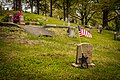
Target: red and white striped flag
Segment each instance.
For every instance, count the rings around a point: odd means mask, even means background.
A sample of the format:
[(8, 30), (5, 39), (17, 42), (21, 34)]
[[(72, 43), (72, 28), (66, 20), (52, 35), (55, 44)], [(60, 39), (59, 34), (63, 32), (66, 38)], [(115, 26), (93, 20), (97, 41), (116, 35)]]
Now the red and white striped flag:
[(85, 36), (91, 38), (92, 38), (92, 34), (89, 33), (89, 32), (82, 28), (81, 29), (79, 25), (78, 28), (78, 30), (80, 38), (81, 36)]

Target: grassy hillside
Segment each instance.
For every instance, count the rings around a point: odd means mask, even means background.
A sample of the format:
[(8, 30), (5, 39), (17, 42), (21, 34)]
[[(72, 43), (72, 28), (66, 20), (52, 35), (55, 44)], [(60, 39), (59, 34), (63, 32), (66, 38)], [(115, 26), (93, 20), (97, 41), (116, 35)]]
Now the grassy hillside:
[(93, 55), (93, 62), (96, 66), (91, 68), (85, 69), (75, 68), (70, 65), (75, 62), (76, 48), (76, 44), (79, 44), (79, 40), (78, 37), (74, 38), (70, 38), (68, 37), (64, 34), (60, 34), (56, 32), (58, 34), (52, 37), (36, 37), (32, 35), (25, 33), (24, 30), (12, 27), (13, 28), (8, 28), (1, 26), (3, 27), (0, 27), (0, 75), (0, 79), (18, 80), (25, 79), (23, 80), (34, 79), (40, 79), (45, 80), (43, 79), (52, 80), (58, 80), (71, 79), (69, 80), (90, 79), (92, 80), (97, 79), (112, 80), (116, 80), (120, 79), (120, 68), (119, 70), (120, 64), (120, 42), (118, 41), (114, 41), (112, 32), (108, 31), (104, 31), (102, 34), (98, 34), (96, 29), (93, 30), (93, 38), (91, 39), (84, 37), (81, 38), (83, 42), (87, 42), (93, 44), (94, 48)]
[[(58, 20), (58, 19), (45, 16), (38, 15), (36, 14), (32, 14), (24, 13), (26, 23), (28, 21), (29, 22), (33, 21), (37, 21), (41, 24), (40, 25), (52, 24), (56, 25), (67, 26), (69, 24), (67, 22), (60, 20)], [(71, 26), (76, 26), (76, 24), (71, 23)]]
[[(63, 26), (68, 26), (68, 23), (62, 20), (57, 19), (45, 16), (35, 14), (27, 13), (22, 12), (24, 16), (24, 19), (26, 23), (33, 22), (39, 22), (41, 27), (42, 26), (43, 26), (47, 24), (51, 24)], [(0, 13), (2, 13), (2, 15), (0, 15), (0, 21), (5, 21), (6, 23), (8, 16), (8, 14), (12, 14), (14, 17), (16, 13), (19, 13), (15, 11), (4, 11), (4, 10), (1, 12)], [(75, 24), (71, 23), (70, 26), (78, 26)]]
[[(92, 32), (93, 38), (82, 37), (81, 39), (83, 43), (84, 42), (91, 43), (94, 47), (93, 53), (93, 57), (92, 59), (96, 66), (87, 69), (75, 68), (70, 65), (75, 62), (76, 50), (76, 45), (80, 43), (79, 39), (77, 35), (77, 29), (76, 32), (76, 38), (70, 38), (67, 36), (66, 29), (55, 29), (51, 28), (50, 30), (54, 31), (57, 34), (52, 37), (43, 37), (45, 36), (37, 37), (32, 35), (24, 32), (24, 30), (19, 28), (11, 27), (0, 26), (0, 80), (51, 80), (86, 80), (84, 79), (91, 80), (119, 80), (120, 78), (120, 42), (118, 41), (113, 40), (113, 32), (104, 30), (102, 34), (97, 33), (97, 29), (93, 29)], [(26, 14), (24, 15), (28, 15), (30, 14)]]

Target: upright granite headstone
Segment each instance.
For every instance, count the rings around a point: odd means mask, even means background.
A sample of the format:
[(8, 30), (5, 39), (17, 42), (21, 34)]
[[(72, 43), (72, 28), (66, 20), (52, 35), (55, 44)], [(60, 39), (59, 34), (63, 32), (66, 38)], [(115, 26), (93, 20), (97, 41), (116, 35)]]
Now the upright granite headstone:
[(75, 27), (69, 27), (68, 30), (68, 36), (73, 38), (74, 36), (75, 38)]
[(25, 16), (21, 15), (19, 17), (19, 24), (25, 24), (24, 21), (24, 17)]
[(92, 54), (93, 48), (92, 44), (86, 43), (82, 43), (77, 45), (76, 58), (76, 62), (72, 64), (74, 67), (80, 67), (81, 62), (80, 61), (79, 59), (82, 57), (82, 52), (85, 57), (89, 57), (87, 59), (88, 66), (92, 66), (96, 65), (92, 63)]
[(13, 15), (8, 15), (8, 22), (12, 22), (13, 24)]
[(103, 29), (102, 25), (98, 25), (98, 33), (100, 33), (101, 35), (102, 31), (102, 27)]
[(117, 40), (117, 32), (114, 32), (114, 40)]
[(70, 21), (68, 19), (68, 27), (70, 27)]

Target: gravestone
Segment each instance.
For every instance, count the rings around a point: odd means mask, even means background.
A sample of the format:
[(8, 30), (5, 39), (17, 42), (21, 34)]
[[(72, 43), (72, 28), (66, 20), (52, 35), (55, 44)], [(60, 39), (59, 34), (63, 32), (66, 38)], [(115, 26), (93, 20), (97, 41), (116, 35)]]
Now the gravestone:
[(96, 65), (92, 63), (92, 54), (93, 48), (92, 44), (86, 43), (82, 43), (77, 45), (76, 58), (76, 62), (71, 65), (75, 67), (80, 67), (81, 65), (81, 63), (79, 59), (82, 58), (82, 52), (85, 57), (89, 57), (87, 59), (88, 66), (94, 66)]
[(101, 35), (102, 31), (102, 25), (99, 25), (98, 28), (98, 33), (100, 33)]
[(68, 27), (70, 27), (70, 21), (68, 19)]
[(24, 17), (25, 16), (21, 15), (19, 17), (19, 24), (24, 24), (22, 25), (26, 24), (24, 22)]
[(114, 32), (114, 40), (117, 40), (117, 32)]
[(13, 15), (8, 15), (8, 22), (14, 23), (13, 22)]
[(75, 27), (69, 27), (68, 30), (68, 36), (74, 38), (75, 36)]

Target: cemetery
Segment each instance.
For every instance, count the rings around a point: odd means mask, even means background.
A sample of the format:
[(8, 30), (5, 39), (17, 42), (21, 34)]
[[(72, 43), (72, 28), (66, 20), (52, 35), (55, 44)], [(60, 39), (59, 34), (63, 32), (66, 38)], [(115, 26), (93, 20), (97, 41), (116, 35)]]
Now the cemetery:
[[(16, 5), (15, 10), (2, 10), (2, 5), (0, 9), (1, 10), (0, 15), (0, 80), (35, 80), (33, 79), (40, 80), (119, 80), (120, 78), (120, 40), (119, 23), (119, 19), (116, 20), (116, 27), (115, 29), (108, 26), (106, 28), (98, 18), (96, 21), (98, 20), (95, 25), (92, 21), (93, 19), (90, 20), (86, 26), (86, 22), (83, 26), (82, 23), (82, 19), (77, 19), (73, 18), (72, 19), (70, 14), (68, 19), (60, 16), (56, 16), (57, 11), (52, 13), (54, 14), (52, 15), (47, 16), (47, 12), (43, 11), (44, 15), (39, 13), (40, 11), (42, 14), (42, 9), (38, 12), (34, 14), (31, 9), (31, 13), (27, 12), (20, 7), (21, 3), (17, 4), (17, 0), (14, 0)], [(27, 1), (27, 2), (20, 0), (22, 2), (20, 3), (24, 2), (28, 5), (33, 3), (28, 0)], [(48, 5), (48, 1), (45, 2), (42, 0), (44, 2), (38, 2), (40, 3)], [(37, 4), (38, 6), (38, 3), (33, 0), (30, 0)], [(67, 2), (65, 8), (66, 11), (67, 9)], [(98, 16), (96, 13), (94, 17)], [(111, 25), (113, 26), (112, 22)], [(59, 0), (57, 1), (60, 2)]]

